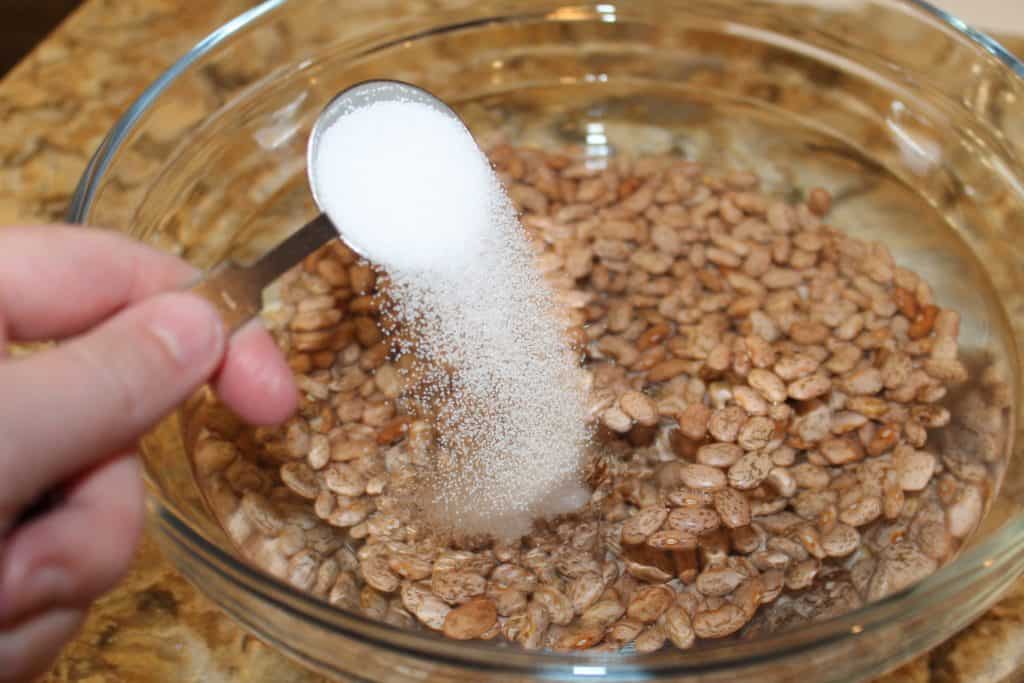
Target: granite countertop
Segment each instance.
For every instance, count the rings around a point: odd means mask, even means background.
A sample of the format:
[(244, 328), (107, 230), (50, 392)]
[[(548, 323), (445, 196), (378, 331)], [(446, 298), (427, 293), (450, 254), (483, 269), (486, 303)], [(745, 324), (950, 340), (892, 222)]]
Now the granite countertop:
[[(220, 0), (206, 4), (187, 0), (86, 0), (81, 8), (0, 83), (0, 224), (58, 222), (87, 160), (111, 125), (147, 84), (210, 30), (255, 3), (251, 0)], [(243, 632), (196, 591), (162, 559), (151, 538), (144, 539), (131, 575), (116, 590), (97, 603), (85, 627), (44, 681), (106, 682), (239, 681), (311, 682), (320, 680)], [(993, 609), (962, 633), (883, 679), (886, 683), (923, 682), (949, 683), (1024, 680), (1024, 578)], [(975, 21), (998, 20), (999, 0), (939, 0), (954, 12), (962, 7)], [(1004, 43), (1024, 54), (1024, 38), (1003, 34)], [(1024, 16), (1020, 14), (1021, 30), (1018, 36), (1024, 36)]]

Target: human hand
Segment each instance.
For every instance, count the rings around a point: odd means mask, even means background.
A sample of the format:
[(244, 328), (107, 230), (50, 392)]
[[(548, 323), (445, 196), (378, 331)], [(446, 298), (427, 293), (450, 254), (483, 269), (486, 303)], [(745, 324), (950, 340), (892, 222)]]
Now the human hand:
[[(229, 339), (213, 307), (193, 294), (175, 291), (196, 274), (186, 263), (114, 233), (78, 227), (0, 229), (0, 681), (21, 681), (43, 672), (80, 625), (91, 602), (114, 585), (129, 566), (142, 525), (143, 499), (138, 463), (133, 452), (137, 439), (205, 382), (210, 380), (221, 398), (247, 422), (270, 425), (284, 420), (295, 410), (297, 394), (290, 371), (267, 331), (252, 323)], [(8, 342), (26, 342), (47, 339), (67, 340), (55, 347), (21, 358), (5, 357)], [(63, 498), (43, 515), (18, 524), (25, 510), (54, 486), (62, 486)]]

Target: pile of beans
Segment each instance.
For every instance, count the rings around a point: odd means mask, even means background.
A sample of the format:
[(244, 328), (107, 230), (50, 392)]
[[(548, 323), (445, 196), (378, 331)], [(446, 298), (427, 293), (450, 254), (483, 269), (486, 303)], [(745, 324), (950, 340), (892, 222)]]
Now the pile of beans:
[(419, 472), (435, 455), (433, 425), (401, 399), (416, 359), (395, 354), (381, 314), (387, 282), (340, 243), (323, 248), (281, 282), (278, 303), (264, 315), (297, 376), (303, 397), (300, 414), (281, 429), (246, 429), (205, 394), (188, 411), (196, 473), (210, 505), (241, 552), (259, 567), (342, 608), (405, 627), (429, 628), (456, 639), (504, 639), (530, 649), (616, 651), (630, 644), (641, 653), (739, 634), (744, 637), (852, 609), (916, 582), (950, 559), (977, 525), (994, 490), (1005, 447), (1009, 387), (983, 358), (967, 363), (958, 346), (959, 314), (938, 305), (927, 282), (896, 263), (884, 245), (856, 240), (828, 226), (831, 195), (813, 188), (802, 203), (789, 204), (761, 193), (759, 177), (746, 171), (716, 175), (697, 163), (669, 158), (618, 158), (600, 165), (566, 155), (500, 145), (490, 152), (566, 314), (566, 327), (587, 371), (594, 436), (587, 471), (591, 505), (573, 516), (538, 521), (532, 534), (512, 543), (439, 532), (426, 523), (410, 496)]

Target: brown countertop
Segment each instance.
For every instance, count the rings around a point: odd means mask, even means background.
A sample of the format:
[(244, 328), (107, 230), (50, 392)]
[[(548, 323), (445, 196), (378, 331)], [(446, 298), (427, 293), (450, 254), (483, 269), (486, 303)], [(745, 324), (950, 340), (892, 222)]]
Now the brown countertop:
[[(60, 221), (75, 184), (89, 157), (118, 116), (151, 80), (215, 26), (256, 3), (251, 0), (220, 0), (211, 4), (182, 0), (90, 0), (0, 82), (0, 225)], [(109, 682), (247, 681), (304, 682), (320, 680), (244, 633), (178, 575), (146, 538), (132, 572), (119, 588), (96, 604), (85, 628), (44, 681)], [(885, 678), (886, 683), (923, 682), (950, 683), (1024, 680), (1024, 583), (1022, 579), (1003, 600), (964, 632)], [(1024, 39), (1004, 39), (1012, 47), (1024, 53)], [(948, 7), (965, 0), (944, 0)]]

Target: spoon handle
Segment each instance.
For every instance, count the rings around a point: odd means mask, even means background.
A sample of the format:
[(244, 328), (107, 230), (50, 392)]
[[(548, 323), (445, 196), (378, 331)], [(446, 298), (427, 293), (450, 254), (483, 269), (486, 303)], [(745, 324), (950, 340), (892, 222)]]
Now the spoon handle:
[(338, 236), (337, 230), (324, 214), (320, 214), (250, 266), (240, 266), (231, 262), (224, 263), (210, 271), (188, 289), (208, 300), (218, 310), (229, 332), (233, 333), (248, 321), (258, 315), (262, 307), (262, 291), (271, 283), (314, 251)]

